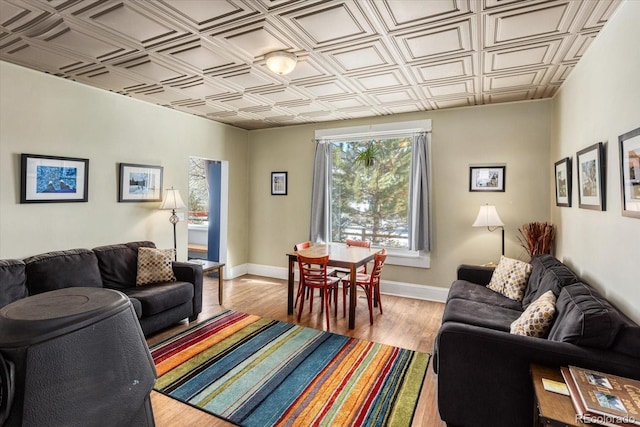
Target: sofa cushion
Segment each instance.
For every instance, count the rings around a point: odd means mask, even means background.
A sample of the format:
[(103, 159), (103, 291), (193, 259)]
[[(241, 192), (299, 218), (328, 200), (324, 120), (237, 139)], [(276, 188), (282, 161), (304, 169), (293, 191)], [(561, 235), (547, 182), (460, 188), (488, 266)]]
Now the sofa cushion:
[(536, 255), (531, 258), (530, 263), (532, 267), (532, 271), (530, 275), (528, 283), (523, 300), (523, 305), (528, 305), (536, 299), (536, 293), (543, 275), (546, 271), (548, 269), (555, 266), (562, 266), (563, 264), (553, 256), (549, 254), (544, 254), (542, 255)]
[(614, 342), (611, 347), (611, 350), (628, 355), (628, 356), (637, 357), (640, 355), (640, 326), (623, 316), (625, 322), (619, 331)]
[(521, 261), (502, 256), (493, 274), (490, 282), (486, 287), (516, 301), (522, 301), (529, 276), (531, 272), (531, 265)]
[(5, 260), (0, 260), (0, 308), (12, 302), (25, 297), (28, 296), (26, 284), (25, 264), (22, 260), (7, 259)]
[(449, 321), (463, 323), (501, 331), (509, 332), (511, 323), (519, 317), (522, 312), (517, 310), (510, 309), (480, 302), (455, 298), (448, 301), (443, 314), (443, 323)]
[(549, 340), (572, 343), (577, 345), (600, 348), (609, 348), (614, 342), (619, 331), (623, 324), (621, 317), (615, 308), (595, 290), (584, 283), (577, 283), (563, 287), (556, 302), (557, 318), (549, 334)]
[(86, 249), (74, 249), (72, 250), (50, 252), (30, 257), (25, 259), (27, 279), (27, 286), (30, 294), (33, 295), (52, 290), (70, 287), (102, 287), (102, 281), (96, 256), (93, 251)]
[(140, 302), (142, 310), (142, 316), (145, 317), (151, 316), (180, 305), (193, 299), (194, 293), (193, 285), (188, 282), (172, 282), (168, 283), (161, 283), (149, 284), (126, 289), (121, 291), (131, 298), (134, 298)]
[(172, 267), (172, 263), (175, 256), (175, 249), (166, 249), (144, 248), (138, 248), (138, 258), (136, 284), (137, 286), (154, 283), (171, 282), (176, 280)]
[(539, 298), (528, 306), (519, 318), (512, 323), (510, 331), (512, 334), (519, 335), (536, 337), (541, 338), (546, 336), (551, 327), (556, 309), (555, 308), (556, 297), (550, 289)]
[(523, 307), (527, 306), (549, 290), (552, 290), (558, 298), (561, 288), (567, 285), (579, 282), (580, 280), (572, 270), (554, 257), (550, 255), (540, 255), (532, 258), (531, 262), (532, 268), (532, 272), (522, 301)]
[(484, 286), (473, 283), (463, 280), (456, 280), (452, 285), (449, 291), (447, 301), (456, 298), (480, 302), (519, 311), (523, 310), (522, 309), (521, 303), (508, 298)]
[(99, 266), (105, 288), (106, 287), (117, 289), (125, 289), (136, 285), (138, 254), (138, 249), (141, 247), (155, 248), (155, 243), (148, 241), (138, 241), (122, 244), (110, 245), (98, 247), (93, 249), (98, 259)]

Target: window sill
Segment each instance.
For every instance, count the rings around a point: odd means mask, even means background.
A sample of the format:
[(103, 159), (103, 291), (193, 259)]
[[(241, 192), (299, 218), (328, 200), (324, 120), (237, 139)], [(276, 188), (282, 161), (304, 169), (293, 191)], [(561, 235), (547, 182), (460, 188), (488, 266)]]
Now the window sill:
[(416, 251), (387, 249), (387, 257), (386, 264), (420, 268), (430, 268), (430, 252)]

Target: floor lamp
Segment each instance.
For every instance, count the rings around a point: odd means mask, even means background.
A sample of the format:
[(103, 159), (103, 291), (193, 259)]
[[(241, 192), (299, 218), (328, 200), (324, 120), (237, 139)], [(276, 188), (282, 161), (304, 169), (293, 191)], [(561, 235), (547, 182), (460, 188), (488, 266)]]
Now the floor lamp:
[(504, 224), (500, 218), (494, 205), (487, 205), (481, 206), (476, 219), (472, 226), (475, 227), (486, 227), (491, 232), (495, 231), (496, 229), (501, 228), (502, 232), (502, 255), (506, 254), (505, 253), (505, 243)]
[(174, 249), (175, 261), (177, 261), (177, 253), (176, 230), (176, 225), (179, 221), (179, 218), (176, 214), (176, 209), (182, 209), (186, 207), (180, 195), (179, 190), (172, 188), (165, 190), (163, 201), (160, 207), (161, 210), (171, 210), (172, 214), (169, 218), (170, 223), (173, 225), (173, 231)]

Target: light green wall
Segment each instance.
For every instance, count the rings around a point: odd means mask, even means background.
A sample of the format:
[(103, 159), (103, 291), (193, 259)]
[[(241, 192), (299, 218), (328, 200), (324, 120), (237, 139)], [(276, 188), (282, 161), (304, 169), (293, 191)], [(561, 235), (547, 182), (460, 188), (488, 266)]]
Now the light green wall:
[[(457, 265), (461, 263), (484, 263), (498, 260), (500, 255), (500, 232), (489, 233), (486, 229), (471, 227), (480, 206), (485, 203), (494, 204), (506, 225), (507, 256), (527, 259), (517, 240), (517, 228), (529, 221), (549, 221), (550, 178), (549, 173), (550, 100), (532, 102), (504, 104), (389, 116), (372, 119), (354, 120), (253, 131), (249, 133), (250, 170), (250, 259), (253, 264), (270, 266), (287, 267), (285, 253), (292, 249), (293, 244), (308, 239), (312, 169), (314, 150), (313, 138), (316, 129), (423, 119), (432, 119), (433, 207), (434, 244), (430, 269), (393, 266), (385, 266), (385, 280), (442, 287), (448, 287), (454, 278)], [(469, 193), (469, 164), (506, 164), (506, 193)], [(271, 196), (269, 184), (271, 171), (287, 171), (289, 180), (288, 196)]]
[[(94, 246), (146, 239), (154, 241), (160, 247), (172, 247), (173, 239), (168, 211), (158, 211), (159, 202), (135, 203), (117, 203), (118, 162), (160, 165), (164, 167), (164, 185), (178, 188), (186, 200), (188, 184), (188, 156), (196, 156), (230, 161), (228, 261), (231, 266), (248, 262), (248, 206), (247, 131), (94, 88), (0, 61), (0, 258), (19, 258), (48, 251)], [(89, 158), (89, 203), (71, 203), (19, 204), (21, 153)], [(187, 230), (185, 221), (178, 224), (178, 249), (180, 258), (186, 258)]]
[[(589, 283), (598, 288), (617, 306), (636, 321), (640, 322), (640, 219), (621, 217), (620, 166), (618, 136), (640, 127), (640, 50), (637, 45), (640, 40), (640, 1), (625, 1), (594, 41), (553, 100), (553, 116), (551, 156), (553, 162), (565, 157), (573, 158), (573, 208), (558, 208), (552, 200), (551, 218), (558, 226), (557, 256), (570, 265)], [(607, 207), (605, 212), (578, 209), (576, 152), (598, 142), (606, 143), (606, 195)]]

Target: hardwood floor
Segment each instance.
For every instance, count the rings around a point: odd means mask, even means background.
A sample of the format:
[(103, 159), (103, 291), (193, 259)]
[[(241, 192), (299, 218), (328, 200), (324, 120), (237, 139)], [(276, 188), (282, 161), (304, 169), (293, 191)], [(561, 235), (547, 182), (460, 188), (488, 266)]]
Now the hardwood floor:
[[(444, 304), (434, 302), (382, 295), (384, 314), (380, 315), (377, 310), (374, 315), (374, 325), (369, 325), (366, 299), (361, 294), (356, 309), (356, 328), (349, 331), (347, 319), (342, 316), (342, 304), (339, 300), (338, 316), (330, 319), (332, 332), (357, 338), (424, 352), (433, 353), (434, 340), (441, 322)], [(247, 275), (231, 280), (225, 280), (225, 301), (223, 306), (218, 305), (217, 279), (205, 277), (204, 281), (203, 310), (197, 321), (202, 321), (225, 310), (230, 309), (286, 322), (298, 323), (295, 315), (286, 315), (286, 281), (256, 276)], [(197, 426), (229, 426), (233, 425), (154, 391), (151, 396), (155, 420), (157, 427)], [(429, 366), (412, 426), (445, 426), (438, 416), (436, 392), (437, 377)], [(314, 313), (310, 313), (306, 304), (299, 324), (318, 329), (325, 329), (324, 317), (319, 312), (319, 300), (314, 305)], [(147, 341), (152, 345), (190, 326), (185, 321), (173, 327), (151, 337)]]

